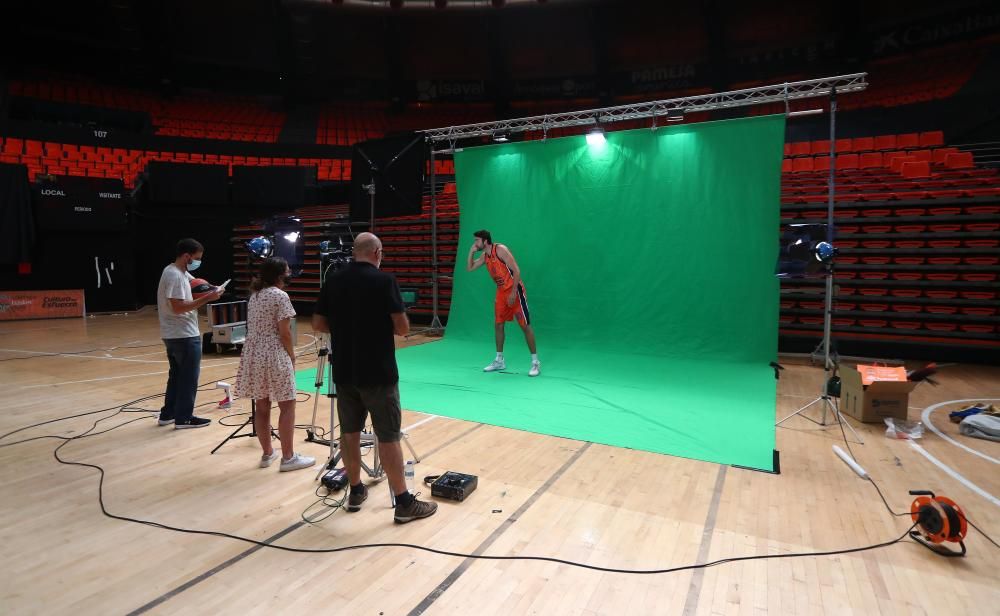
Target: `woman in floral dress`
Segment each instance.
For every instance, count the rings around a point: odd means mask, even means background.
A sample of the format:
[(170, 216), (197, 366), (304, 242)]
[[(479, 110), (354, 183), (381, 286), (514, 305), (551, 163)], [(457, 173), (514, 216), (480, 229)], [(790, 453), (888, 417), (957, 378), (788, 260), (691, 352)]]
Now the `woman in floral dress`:
[(281, 472), (306, 468), (315, 464), (315, 458), (296, 454), (293, 447), (296, 399), (296, 391), (294, 371), (295, 357), (291, 331), (291, 320), (297, 315), (284, 288), (290, 274), (286, 260), (277, 257), (267, 259), (261, 264), (259, 274), (251, 284), (252, 294), (248, 303), (247, 331), (236, 379), (235, 392), (237, 397), (254, 399), (255, 403), (254, 426), (263, 451), (259, 466), (266, 469), (278, 456), (279, 452), (272, 447), (270, 411), (272, 401), (277, 403), (280, 410), (278, 426), (282, 457), (280, 467)]

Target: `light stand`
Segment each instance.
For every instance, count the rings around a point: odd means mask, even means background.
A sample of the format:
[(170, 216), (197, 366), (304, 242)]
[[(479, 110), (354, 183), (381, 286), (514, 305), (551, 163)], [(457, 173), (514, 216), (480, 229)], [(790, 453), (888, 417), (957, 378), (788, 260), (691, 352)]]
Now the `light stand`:
[[(859, 444), (863, 444), (863, 440), (851, 424), (844, 419), (829, 390), (830, 379), (835, 372), (835, 363), (831, 356), (831, 340), (834, 285), (834, 270), (831, 263), (825, 270), (824, 324), (822, 341), (814, 353), (823, 348), (824, 364), (824, 379), (820, 396), (776, 423), (777, 427), (793, 416), (800, 416), (818, 425), (825, 426), (840, 423), (847, 426), (854, 435)], [(833, 244), (835, 187), (835, 151), (836, 87), (831, 91), (830, 106), (830, 161), (828, 183), (829, 189), (826, 234), (826, 243)], [(803, 412), (817, 404), (822, 408), (821, 420), (816, 421)], [(827, 422), (827, 410), (833, 414), (833, 421)]]
[[(375, 220), (375, 204), (376, 186), (373, 177), (369, 184), (361, 185), (366, 191), (369, 196), (370, 206), (370, 212), (369, 231), (374, 234), (376, 229)], [(373, 165), (372, 169), (375, 171), (376, 169)]]
[[(213, 454), (229, 441), (237, 438), (248, 437), (256, 437), (258, 436), (255, 430), (255, 401), (251, 399), (251, 411), (249, 416), (245, 422), (238, 427), (228, 436), (219, 443), (209, 454)], [(238, 434), (249, 424), (251, 428), (250, 433), (244, 434)], [(272, 438), (279, 438), (272, 427), (270, 431)]]
[(437, 194), (438, 190), (436, 176), (436, 163), (434, 147), (430, 147), (430, 178), (431, 200), (431, 224), (432, 268), (431, 278), (432, 286), (432, 319), (428, 327), (411, 331), (407, 337), (419, 334), (432, 333), (439, 336), (445, 331), (439, 315), (439, 274), (437, 228)]

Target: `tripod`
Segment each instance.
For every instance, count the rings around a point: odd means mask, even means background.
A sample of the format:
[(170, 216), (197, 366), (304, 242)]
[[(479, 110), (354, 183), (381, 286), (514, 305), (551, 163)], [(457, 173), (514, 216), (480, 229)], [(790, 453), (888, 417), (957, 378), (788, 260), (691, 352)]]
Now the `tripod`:
[[(831, 325), (833, 290), (833, 269), (828, 268), (825, 279), (824, 334), (820, 345), (823, 349), (824, 361), (824, 379), (820, 396), (777, 422), (775, 426), (779, 426), (792, 417), (800, 416), (816, 424), (824, 427), (838, 423), (845, 425), (855, 437), (857, 443), (864, 444), (860, 436), (852, 425), (844, 419), (834, 398), (830, 392), (830, 381), (835, 372), (835, 360), (831, 356)], [(822, 411), (821, 419), (817, 421), (804, 413), (808, 409), (817, 404), (821, 405)], [(827, 423), (827, 411), (832, 412), (833, 420)]]
[[(333, 432), (337, 417), (337, 398), (333, 376), (333, 364), (330, 358), (330, 349), (324, 344), (319, 353), (315, 385), (314, 407), (311, 423), (311, 429), (307, 432), (309, 441), (329, 445), (329, 455), (325, 464), (321, 466), (316, 476), (317, 480), (326, 472), (334, 469), (341, 459), (342, 455), (339, 442), (334, 438)], [(330, 430), (328, 439), (321, 439), (316, 436), (316, 418), (320, 394), (327, 370), (329, 371), (330, 387), (326, 395), (330, 402)], [(372, 432), (361, 432), (361, 447), (372, 447), (374, 459), (370, 466), (362, 459), (360, 463), (362, 470), (373, 480), (377, 482), (385, 478), (385, 472), (380, 460), (377, 436)], [(420, 458), (410, 442), (407, 434), (403, 431), (401, 439), (413, 457), (415, 463), (419, 462)]]
[[(251, 411), (249, 416), (245, 422), (238, 427), (228, 436), (219, 443), (210, 453), (210, 455), (214, 453), (230, 440), (243, 437), (256, 437), (258, 436), (255, 430), (255, 401), (251, 399)], [(244, 434), (238, 434), (249, 424), (251, 428), (250, 433)], [(270, 430), (272, 438), (278, 438), (273, 429)]]

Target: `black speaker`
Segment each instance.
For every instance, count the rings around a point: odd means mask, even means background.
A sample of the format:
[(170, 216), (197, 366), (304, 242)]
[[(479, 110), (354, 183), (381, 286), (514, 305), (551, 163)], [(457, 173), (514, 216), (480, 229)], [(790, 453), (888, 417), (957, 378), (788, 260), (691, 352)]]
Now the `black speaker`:
[(350, 211), (352, 220), (369, 220), (371, 215), (372, 195), (374, 190), (374, 213), (376, 217), (415, 215), (420, 214), (429, 147), (423, 135), (411, 133), (407, 135), (367, 141), (356, 144), (353, 149), (351, 176), (351, 206)]

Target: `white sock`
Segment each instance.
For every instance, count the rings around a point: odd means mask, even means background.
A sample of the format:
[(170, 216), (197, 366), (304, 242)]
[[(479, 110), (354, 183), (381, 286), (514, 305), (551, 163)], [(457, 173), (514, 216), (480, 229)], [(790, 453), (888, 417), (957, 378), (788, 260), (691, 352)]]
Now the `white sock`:
[(502, 352), (498, 352), (496, 356), (495, 361), (503, 361), (504, 359), (503, 354)]
[(531, 354), (531, 359), (533, 363), (539, 361), (538, 359), (538, 355), (536, 354)]

